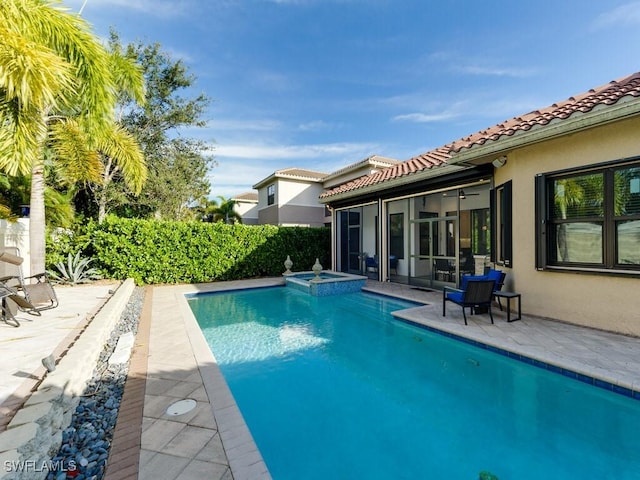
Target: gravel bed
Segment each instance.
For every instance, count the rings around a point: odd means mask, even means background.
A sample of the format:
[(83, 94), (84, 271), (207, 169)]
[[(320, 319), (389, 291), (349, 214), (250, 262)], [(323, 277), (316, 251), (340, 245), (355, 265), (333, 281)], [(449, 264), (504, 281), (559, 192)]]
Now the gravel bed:
[(64, 465), (63, 471), (49, 473), (46, 479), (59, 480), (70, 478), (78, 480), (99, 480), (103, 478), (122, 396), (129, 367), (129, 363), (108, 366), (108, 361), (115, 348), (120, 335), (130, 332), (136, 335), (144, 298), (144, 288), (136, 287), (108, 341), (104, 346), (93, 374), (72, 418), (71, 424), (62, 433), (62, 444), (56, 456), (51, 459), (56, 465)]

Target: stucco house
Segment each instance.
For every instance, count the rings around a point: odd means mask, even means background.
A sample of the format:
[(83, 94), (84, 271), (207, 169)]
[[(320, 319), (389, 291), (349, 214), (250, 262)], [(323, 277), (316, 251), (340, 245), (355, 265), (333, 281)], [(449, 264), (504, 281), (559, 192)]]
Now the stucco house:
[(315, 227), (329, 225), (331, 220), (330, 211), (317, 200), (323, 191), (358, 177), (375, 173), (383, 169), (401, 162), (394, 159), (374, 155), (328, 174), (321, 172), (292, 167), (279, 170), (256, 183), (253, 188), (257, 190), (257, 223), (285, 226), (308, 226)]
[(286, 168), (277, 171), (255, 184), (253, 188), (258, 190), (258, 224), (269, 224), (283, 226), (323, 226), (325, 217), (325, 207), (318, 202), (318, 197), (323, 190), (322, 179), (327, 175), (326, 173), (297, 168)]
[(258, 224), (258, 196), (257, 192), (244, 192), (230, 198), (235, 202), (234, 206), (234, 210), (242, 219), (242, 223), (248, 225), (253, 225)]
[[(540, 109), (511, 119), (385, 169), (324, 190), (319, 200), (332, 210), (333, 250), (332, 269), (350, 272), (368, 272), (380, 280), (405, 283), (422, 288), (438, 288), (459, 283), (462, 274), (481, 271), (488, 265), (506, 271), (506, 290), (521, 292), (523, 313), (634, 335), (640, 335), (640, 312), (635, 298), (640, 287), (640, 72)], [(377, 268), (370, 269), (365, 262), (368, 256)]]

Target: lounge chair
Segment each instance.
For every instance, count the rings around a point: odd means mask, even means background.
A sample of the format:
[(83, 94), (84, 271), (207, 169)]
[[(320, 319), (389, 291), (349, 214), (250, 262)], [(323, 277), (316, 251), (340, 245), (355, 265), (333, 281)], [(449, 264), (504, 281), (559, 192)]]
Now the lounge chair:
[[(57, 307), (58, 301), (55, 291), (48, 278), (46, 273), (41, 273), (27, 277), (24, 277), (21, 266), (24, 259), (19, 256), (19, 252), (17, 248), (14, 247), (0, 251), (0, 262), (3, 262), (10, 274), (0, 278), (0, 283), (13, 291), (13, 296), (8, 297), (8, 302), (14, 302), (21, 310), (34, 315), (39, 315), (41, 311)], [(16, 301), (16, 296), (25, 301)]]
[[(469, 280), (493, 280), (495, 283), (493, 293), (501, 291), (506, 277), (506, 273), (500, 270), (493, 269), (489, 269), (484, 275), (463, 275), (461, 278), (461, 290), (465, 290), (466, 284)], [(499, 306), (501, 311), (503, 309), (499, 297), (495, 297)]]
[(0, 320), (11, 326), (17, 327), (21, 326), (16, 317), (18, 308), (33, 314), (39, 316), (40, 312), (22, 296), (21, 296), (14, 290), (2, 283), (0, 283)]
[(473, 310), (479, 307), (486, 307), (490, 316), (492, 325), (494, 322), (491, 309), (491, 304), (493, 296), (495, 281), (486, 279), (478, 280), (474, 279), (466, 281), (465, 290), (456, 289), (449, 287), (445, 287), (443, 291), (443, 316), (446, 316), (446, 302), (450, 301), (462, 307), (465, 325), (468, 325), (465, 308), (469, 308)]

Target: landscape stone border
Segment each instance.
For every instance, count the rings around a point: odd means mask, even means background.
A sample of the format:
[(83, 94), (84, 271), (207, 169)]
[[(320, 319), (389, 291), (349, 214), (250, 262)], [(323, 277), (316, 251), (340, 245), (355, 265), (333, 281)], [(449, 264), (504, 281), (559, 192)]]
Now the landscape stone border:
[(71, 418), (88, 382), (92, 377), (103, 347), (121, 316), (136, 286), (132, 279), (127, 279), (118, 288), (112, 296), (96, 314), (73, 345), (59, 361), (54, 371), (48, 373), (41, 383), (9, 423), (6, 431), (0, 433), (0, 480), (27, 479), (44, 479), (49, 472), (47, 468), (49, 461), (58, 451), (62, 442), (62, 432), (71, 422)]

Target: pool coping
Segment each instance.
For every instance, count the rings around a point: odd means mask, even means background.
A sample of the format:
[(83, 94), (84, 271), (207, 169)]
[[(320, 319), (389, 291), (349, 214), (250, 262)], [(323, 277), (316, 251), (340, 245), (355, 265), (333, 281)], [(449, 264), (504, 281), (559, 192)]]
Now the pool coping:
[(207, 394), (229, 465), (230, 470), (234, 480), (268, 480), (272, 478), (261, 454), (228, 385), (191, 309), (187, 299), (198, 295), (243, 290), (284, 286), (284, 278), (261, 279), (257, 285), (252, 282), (242, 285), (235, 282), (190, 286), (175, 292), (176, 301), (199, 368), (205, 390)]

